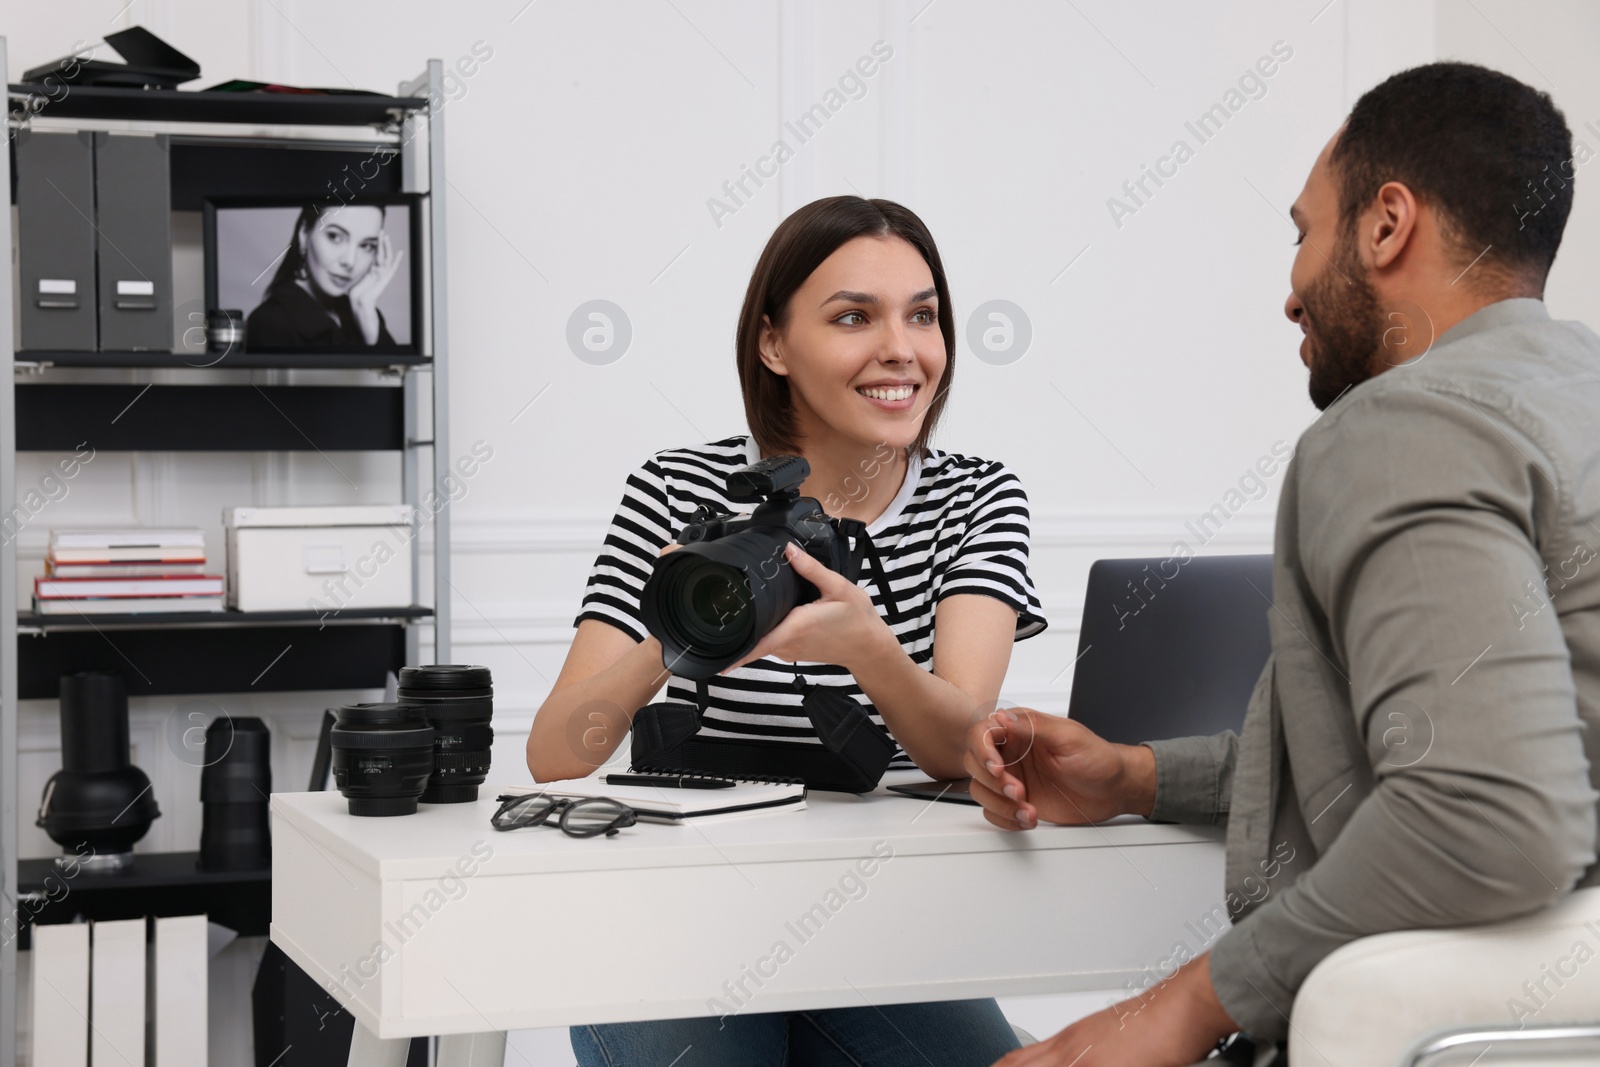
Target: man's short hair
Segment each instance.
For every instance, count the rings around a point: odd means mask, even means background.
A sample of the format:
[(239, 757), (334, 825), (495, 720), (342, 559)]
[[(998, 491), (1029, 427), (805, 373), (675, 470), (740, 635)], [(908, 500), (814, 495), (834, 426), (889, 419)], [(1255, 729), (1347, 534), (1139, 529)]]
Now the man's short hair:
[(1439, 62), (1399, 72), (1360, 96), (1329, 158), (1339, 192), (1341, 226), (1351, 228), (1385, 182), (1399, 181), (1443, 216), (1451, 240), (1464, 264), (1488, 250), (1480, 264), (1489, 273), (1543, 282), (1557, 251), (1572, 204), (1574, 171), (1571, 131), (1548, 95), (1502, 73), (1469, 63)]

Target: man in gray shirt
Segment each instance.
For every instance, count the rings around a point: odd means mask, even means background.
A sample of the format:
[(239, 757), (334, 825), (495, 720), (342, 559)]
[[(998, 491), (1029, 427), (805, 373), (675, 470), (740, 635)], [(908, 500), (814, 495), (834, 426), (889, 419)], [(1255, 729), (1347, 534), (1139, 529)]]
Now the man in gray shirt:
[(1271, 657), (1251, 699), (1242, 733), (1119, 747), (1069, 721), (1018, 708), (974, 728), (966, 764), (990, 822), (1012, 830), (1138, 813), (1160, 820), (1226, 824), (1230, 931), (1159, 986), (1001, 1061), (1005, 1064), (1188, 1065), (1235, 1029), (1271, 1043), (1287, 1035), (1294, 996), (1314, 966), (1340, 946), (1370, 934), (1501, 921), (1544, 908), (1574, 890), (1600, 885), (1596, 846), (1600, 769), (1600, 338), (1583, 325), (1551, 320), (1540, 297), (1572, 203), (1574, 168), (1570, 130), (1547, 96), (1484, 67), (1442, 62), (1399, 73), (1363, 96), (1315, 164), (1291, 213), (1301, 237), (1285, 311), (1306, 333), (1300, 350), (1321, 415), (1303, 434), (1283, 485), (1276, 526)]

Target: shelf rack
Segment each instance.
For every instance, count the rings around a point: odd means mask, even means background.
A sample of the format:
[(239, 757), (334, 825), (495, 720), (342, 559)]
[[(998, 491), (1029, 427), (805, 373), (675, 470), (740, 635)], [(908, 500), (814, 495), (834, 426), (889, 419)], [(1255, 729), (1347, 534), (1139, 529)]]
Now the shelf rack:
[(275, 353), (242, 352), (216, 357), (203, 354), (105, 351), (92, 352), (24, 351), (15, 352), (15, 365), (42, 369), (75, 367), (229, 369), (359, 369), (403, 371), (413, 367), (427, 368), (431, 363), (431, 357), (419, 355), (398, 355)]
[[(74, 87), (53, 97), (36, 85), (9, 85), (6, 40), (0, 36), (0, 84), (6, 84), (8, 127), (114, 123), (120, 128), (159, 128), (171, 138), (172, 210), (197, 211), (204, 195), (285, 193), (318, 200), (382, 145), (395, 162), (361, 171), (367, 192), (426, 194), (426, 356), (241, 353), (218, 362), (194, 353), (14, 351), (13, 301), (0, 298), (0, 503), (6, 515), (17, 499), (17, 451), (72, 449), (93, 421), (95, 448), (103, 450), (253, 450), (350, 449), (399, 451), (403, 502), (419, 505), (425, 481), (439, 486), (449, 474), (448, 364), (443, 63), (434, 58), (393, 97), (374, 94), (296, 95)], [(19, 612), (16, 537), (0, 538), (0, 902), (0, 1067), (16, 1067), (16, 927), (25, 924), (19, 894), (36, 892), (48, 861), (18, 861), (18, 700), (54, 697), (63, 671), (113, 667), (125, 671), (130, 695), (379, 688), (387, 670), (422, 662), (417, 622), (432, 621), (432, 662), (450, 662), (450, 541), (448, 508), (426, 517), (433, 529), (433, 604), (398, 609), (67, 616)], [(266, 931), (269, 872), (210, 877), (195, 872), (194, 853), (142, 853), (134, 871), (87, 880), (79, 874), (71, 897), (97, 916), (182, 913), (226, 898), (240, 901), (230, 920), (246, 934)], [(156, 369), (318, 368), (391, 372), (399, 386), (151, 384), (139, 403), (112, 424), (101, 409), (126, 402), (145, 385), (46, 382), (54, 369), (85, 367)], [(12, 293), (12, 256), (0, 255), (0, 294)], [(11, 211), (0, 212), (0, 250), (13, 247)], [(14, 196), (10, 167), (0, 167), (0, 206)], [(413, 589), (420, 589), (419, 553), (412, 553)], [(134, 656), (137, 674), (128, 674), (124, 653)], [(413, 536), (425, 520), (418, 509)]]
[[(46, 899), (36, 913), (26, 907), (20, 912), (16, 938), (24, 941), (35, 923), (65, 922), (80, 914), (96, 921), (206, 913), (210, 920), (234, 929), (240, 936), (263, 936), (270, 932), (270, 869), (210, 872), (198, 869), (199, 852), (142, 853), (135, 868), (109, 874), (89, 874), (80, 870), (68, 879), (54, 868), (54, 859), (32, 859), (19, 862), (19, 890), (23, 893), (42, 894)], [(63, 882), (71, 888), (64, 896), (58, 888)]]

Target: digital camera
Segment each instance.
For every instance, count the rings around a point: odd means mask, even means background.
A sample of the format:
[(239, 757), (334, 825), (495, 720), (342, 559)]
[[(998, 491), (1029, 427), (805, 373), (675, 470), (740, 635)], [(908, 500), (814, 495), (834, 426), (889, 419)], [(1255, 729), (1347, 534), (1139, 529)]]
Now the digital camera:
[(818, 562), (854, 581), (860, 569), (861, 554), (851, 548), (850, 535), (857, 532), (865, 543), (864, 523), (830, 518), (816, 499), (800, 495), (799, 487), (811, 471), (806, 459), (795, 456), (774, 456), (735, 471), (727, 480), (729, 498), (757, 505), (748, 515), (714, 514), (703, 508), (675, 539), (683, 548), (658, 558), (642, 593), (641, 612), (646, 629), (663, 645), (663, 667), (690, 680), (710, 678), (745, 655), (796, 606), (818, 599), (819, 590), (789, 567), (783, 551), (792, 542)]

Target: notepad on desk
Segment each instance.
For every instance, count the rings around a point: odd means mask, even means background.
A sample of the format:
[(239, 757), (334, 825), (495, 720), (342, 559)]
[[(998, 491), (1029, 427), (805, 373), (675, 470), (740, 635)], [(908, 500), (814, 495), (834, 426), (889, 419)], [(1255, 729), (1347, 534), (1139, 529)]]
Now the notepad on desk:
[[(806, 786), (798, 782), (736, 781), (732, 787), (713, 789), (686, 789), (669, 786), (607, 784), (599, 776), (534, 784), (498, 787), (498, 795), (520, 795), (543, 792), (559, 797), (578, 798), (608, 798), (631, 807), (642, 821), (678, 823), (691, 819), (697, 824), (731, 818), (804, 809), (806, 805)], [(676, 781), (679, 776), (662, 775), (665, 780)]]

